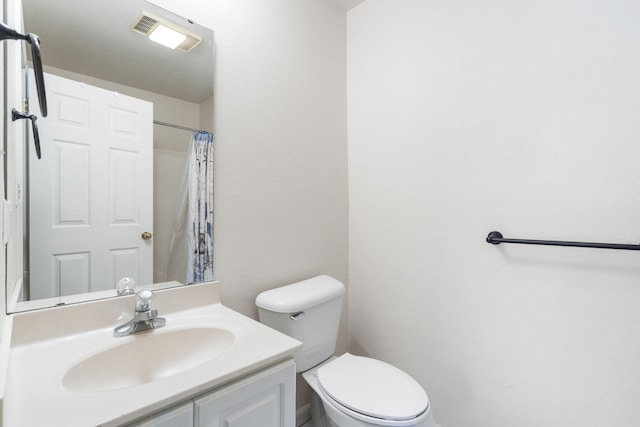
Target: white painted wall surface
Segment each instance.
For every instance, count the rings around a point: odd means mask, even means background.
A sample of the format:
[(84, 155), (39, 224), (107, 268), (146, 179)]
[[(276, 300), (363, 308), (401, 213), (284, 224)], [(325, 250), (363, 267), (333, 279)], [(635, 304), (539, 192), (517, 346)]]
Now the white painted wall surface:
[(348, 56), (350, 323), (353, 351), (392, 362), (417, 378), (430, 395), (437, 421), (445, 427), (535, 427), (640, 426), (640, 253), (622, 251), (487, 244), (484, 239), (491, 230), (501, 230), (507, 237), (635, 243), (640, 242), (640, 25), (640, 10), (636, 3), (620, 0), (533, 0), (478, 2), (459, 0), (368, 0), (348, 13)]
[[(7, 294), (13, 291), (14, 284), (7, 283), (6, 276), (6, 262), (2, 262), (0, 265), (0, 273), (1, 277), (4, 277), (5, 287), (4, 292), (0, 292), (0, 303), (5, 309), (0, 312), (0, 330), (4, 331), (4, 327), (7, 309), (6, 311)], [(4, 152), (0, 158), (0, 185), (5, 186), (4, 178), (5, 174), (5, 166), (4, 168), (5, 159)], [(5, 95), (4, 84), (0, 86), (0, 109), (5, 112)], [(5, 71), (5, 48), (3, 45), (0, 49), (0, 68)], [(2, 133), (4, 136), (7, 125), (6, 124), (8, 117), (7, 113), (0, 121)], [(0, 19), (4, 20), (4, 11), (5, 5), (3, 0), (2, 3), (2, 8), (0, 8)], [(0, 257), (5, 260), (5, 247), (4, 243), (0, 249)], [(6, 338), (0, 337), (0, 349), (4, 342), (6, 346)], [(5, 220), (4, 213), (4, 209), (0, 215), (0, 217), (3, 225)], [(4, 387), (4, 376), (0, 376), (1, 385)], [(3, 393), (1, 397), (5, 397)]]
[(153, 0), (155, 4), (192, 19), (214, 30), (216, 48), (215, 101), (215, 234), (214, 245), (216, 278), (222, 281), (222, 295), (225, 305), (256, 318), (255, 297), (260, 291), (324, 273), (347, 282), (347, 264), (346, 53), (346, 17), (342, 9), (328, 1), (252, 0), (239, 2), (231, 0), (204, 2), (193, 0)]
[[(215, 30), (216, 66), (214, 96), (214, 137), (216, 141), (214, 183), (214, 275), (222, 284), (222, 303), (256, 319), (255, 297), (262, 291), (320, 274), (329, 274), (347, 283), (347, 227), (348, 219), (346, 124), (346, 17), (343, 9), (326, 0), (217, 0), (205, 2), (196, 0), (152, 0), (157, 4)], [(348, 341), (346, 306), (338, 346), (339, 353), (347, 350)], [(298, 408), (306, 399), (304, 382), (298, 381)]]

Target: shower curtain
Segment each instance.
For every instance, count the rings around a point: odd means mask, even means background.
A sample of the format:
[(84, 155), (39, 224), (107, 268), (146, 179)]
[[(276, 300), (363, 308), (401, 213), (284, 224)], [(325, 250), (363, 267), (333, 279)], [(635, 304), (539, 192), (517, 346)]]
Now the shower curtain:
[(191, 142), (191, 152), (187, 153), (187, 159), (180, 183), (179, 199), (177, 201), (175, 219), (168, 250), (168, 259), (163, 272), (165, 281), (178, 281), (187, 284), (213, 280), (212, 252), (213, 248), (212, 238), (213, 204), (213, 136), (206, 132), (197, 132), (192, 135)]
[(213, 162), (213, 135), (207, 132), (198, 132), (193, 134), (192, 145), (192, 150), (189, 163), (188, 186), (187, 251), (187, 272), (186, 283), (199, 283), (213, 280)]

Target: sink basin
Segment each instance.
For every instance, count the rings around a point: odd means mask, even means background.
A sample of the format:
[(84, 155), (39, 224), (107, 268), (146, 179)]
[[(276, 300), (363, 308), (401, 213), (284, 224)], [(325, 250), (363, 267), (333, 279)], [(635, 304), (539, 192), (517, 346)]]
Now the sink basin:
[(181, 373), (214, 360), (234, 343), (235, 335), (226, 329), (208, 327), (168, 331), (156, 330), (126, 337), (127, 342), (105, 350), (78, 363), (68, 370), (62, 380), (64, 387), (72, 391), (85, 392), (96, 392), (134, 387)]

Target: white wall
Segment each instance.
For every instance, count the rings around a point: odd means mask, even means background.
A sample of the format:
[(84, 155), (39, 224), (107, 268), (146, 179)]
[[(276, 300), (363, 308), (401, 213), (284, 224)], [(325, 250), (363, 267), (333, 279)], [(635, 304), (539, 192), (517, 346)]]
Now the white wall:
[[(4, 309), (0, 313), (0, 330), (4, 331), (4, 325), (7, 311), (6, 308), (7, 294), (13, 290), (13, 284), (7, 283), (6, 276), (6, 262), (0, 262), (0, 276), (4, 277), (5, 287), (4, 292), (0, 292), (0, 303)], [(5, 174), (5, 166), (4, 168), (5, 159), (3, 154), (0, 158), (0, 185), (5, 186), (4, 178)], [(4, 83), (0, 87), (0, 110), (5, 112), (5, 96)], [(5, 48), (3, 45), (0, 49), (0, 69), (5, 70)], [(2, 127), (2, 134), (5, 135), (6, 125), (8, 115), (6, 113), (3, 118), (0, 119), (0, 124)], [(0, 19), (4, 20), (4, 11), (5, 5), (3, 0), (1, 4), (0, 13)], [(5, 260), (5, 246), (4, 243), (0, 249), (0, 257)], [(5, 220), (3, 210), (1, 216), (3, 224)], [(3, 341), (1, 336), (0, 339), (0, 349)]]
[(289, 0), (219, 0), (204, 3), (196, 0), (153, 0), (157, 4), (214, 30), (216, 47), (215, 100), (214, 125), (216, 145), (215, 182), (215, 275), (222, 283), (222, 295), (224, 304), (256, 318), (255, 296), (263, 290), (323, 273), (330, 274), (346, 282), (347, 266), (346, 74), (346, 17), (342, 10), (330, 2)]
[[(205, 2), (194, 0), (153, 0), (157, 4), (215, 30), (216, 66), (214, 96), (214, 137), (216, 142), (214, 176), (214, 275), (222, 283), (222, 300), (224, 304), (256, 319), (255, 297), (261, 291), (324, 273), (347, 282), (347, 209), (346, 88), (346, 17), (344, 11), (332, 3), (322, 0), (217, 0)], [(338, 351), (345, 351), (348, 343), (346, 316), (343, 316), (343, 327), (339, 337)], [(298, 380), (299, 392), (298, 406), (305, 402), (304, 383)]]
[[(4, 75), (5, 83), (3, 99), (6, 107), (1, 110), (5, 112), (4, 123), (4, 135), (6, 139), (5, 165), (3, 188), (6, 189), (4, 197), (10, 204), (12, 212), (8, 216), (8, 224), (12, 231), (7, 238), (8, 242), (5, 247), (6, 259), (5, 279), (6, 287), (6, 302), (10, 307), (23, 296), (22, 282), (24, 267), (22, 254), (24, 247), (21, 231), (23, 227), (24, 212), (23, 207), (24, 183), (23, 178), (18, 171), (19, 167), (24, 161), (24, 144), (27, 126), (24, 120), (12, 121), (10, 112), (13, 107), (21, 111), (26, 87), (26, 81), (23, 77), (24, 47), (22, 42), (10, 40), (3, 42), (4, 62)], [(22, 33), (23, 19), (21, 0), (14, 1), (3, 1), (4, 11), (4, 23)]]
[(531, 0), (480, 2), (460, 0), (368, 0), (348, 13), (348, 57), (350, 322), (353, 350), (392, 362), (414, 375), (429, 392), (437, 420), (446, 427), (640, 426), (640, 254), (634, 252), (486, 244), (486, 233), (498, 229), (508, 237), (636, 243), (640, 242), (640, 62), (640, 7), (626, 0)]

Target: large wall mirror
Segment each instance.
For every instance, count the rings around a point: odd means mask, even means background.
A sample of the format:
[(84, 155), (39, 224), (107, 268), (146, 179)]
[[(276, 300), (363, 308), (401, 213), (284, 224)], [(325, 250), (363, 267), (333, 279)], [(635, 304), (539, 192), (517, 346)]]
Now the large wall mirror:
[[(212, 31), (143, 0), (23, 0), (24, 31), (40, 36), (49, 113), (46, 118), (38, 117), (42, 159), (36, 158), (33, 140), (23, 142), (24, 164), (15, 168), (21, 194), (21, 227), (13, 232), (6, 251), (21, 251), (20, 273), (15, 281), (7, 282), (7, 312), (13, 312), (116, 296), (116, 283), (124, 278), (134, 278), (138, 287), (179, 285), (187, 282), (186, 216), (187, 206), (188, 166), (194, 138), (213, 131), (213, 89), (214, 47)], [(159, 23), (186, 34), (174, 49), (155, 42), (147, 32)], [(32, 115), (39, 116), (32, 71), (24, 72)]]

